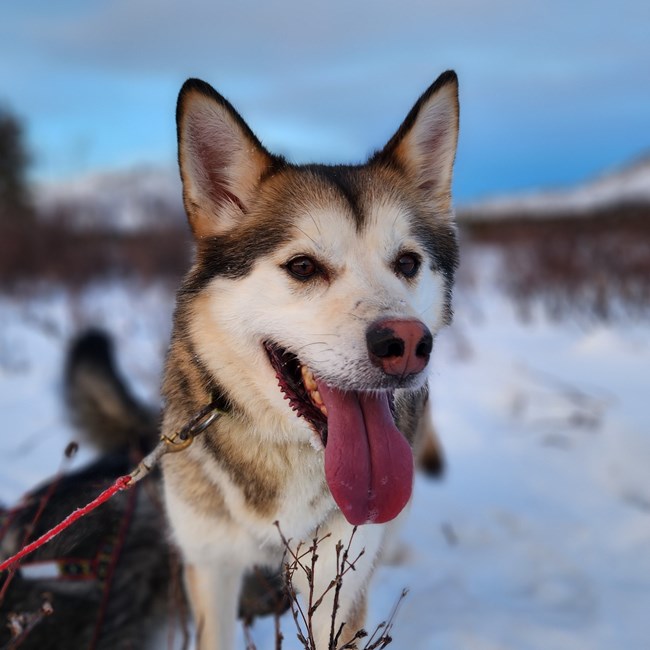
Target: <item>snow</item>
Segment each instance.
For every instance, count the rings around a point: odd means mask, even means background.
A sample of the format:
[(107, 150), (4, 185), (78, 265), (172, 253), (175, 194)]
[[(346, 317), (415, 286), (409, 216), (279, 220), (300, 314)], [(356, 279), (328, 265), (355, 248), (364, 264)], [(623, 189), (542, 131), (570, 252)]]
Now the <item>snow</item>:
[(650, 156), (618, 170), (602, 175), (595, 179), (575, 187), (563, 190), (531, 192), (517, 196), (496, 197), (459, 208), (459, 216), (472, 221), (479, 221), (524, 216), (541, 218), (555, 215), (590, 216), (598, 211), (623, 205), (643, 205), (650, 206)]
[[(413, 502), (391, 563), (379, 568), (370, 595), (370, 627), (386, 618), (405, 586), (410, 590), (397, 616), (392, 647), (427, 650), (466, 648), (473, 650), (605, 650), (647, 647), (650, 631), (650, 441), (647, 404), (650, 331), (645, 321), (621, 320), (612, 323), (550, 320), (541, 308), (523, 323), (514, 304), (497, 289), (495, 260), (480, 251), (462, 258), (474, 273), (474, 284), (457, 288), (455, 325), (441, 336), (434, 354), (432, 378), (434, 418), (445, 448), (449, 471), (442, 483), (417, 476)], [(62, 412), (59, 381), (66, 340), (79, 328), (100, 322), (115, 334), (123, 373), (134, 381), (141, 397), (155, 399), (172, 309), (170, 292), (163, 287), (114, 284), (97, 285), (73, 295), (60, 289), (21, 299), (0, 297), (0, 409), (3, 415), (0, 498), (7, 503), (58, 469), (64, 446), (73, 434)], [(273, 630), (269, 620), (257, 624), (253, 632), (259, 648), (272, 647)], [(285, 649), (296, 647), (289, 619), (284, 620)], [(91, 456), (87, 450), (73, 462), (77, 467)]]

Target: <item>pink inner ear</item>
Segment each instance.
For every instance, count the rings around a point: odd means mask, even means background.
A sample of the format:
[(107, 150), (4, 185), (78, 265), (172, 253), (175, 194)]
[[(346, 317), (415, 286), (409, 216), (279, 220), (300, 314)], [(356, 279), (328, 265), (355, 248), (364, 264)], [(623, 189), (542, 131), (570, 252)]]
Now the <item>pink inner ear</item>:
[(421, 182), (417, 186), (424, 192), (431, 193), (446, 185), (449, 179), (446, 169), (449, 164), (450, 152), (450, 137), (449, 128), (444, 124), (427, 124), (420, 134), (416, 147), (416, 163)]
[(191, 158), (189, 165), (192, 172), (192, 182), (202, 195), (217, 208), (222, 206), (228, 202), (234, 203), (242, 212), (246, 212), (245, 207), (240, 199), (228, 188), (227, 168), (235, 162), (235, 153), (232, 141), (227, 135), (217, 130), (206, 129), (195, 123), (191, 123), (187, 130), (187, 154)]
[(445, 146), (445, 140), (448, 130), (439, 125), (435, 127), (431, 127), (426, 133), (426, 136), (423, 140), (422, 144), (420, 145), (423, 151), (424, 156), (435, 159), (436, 155), (440, 153), (440, 148)]

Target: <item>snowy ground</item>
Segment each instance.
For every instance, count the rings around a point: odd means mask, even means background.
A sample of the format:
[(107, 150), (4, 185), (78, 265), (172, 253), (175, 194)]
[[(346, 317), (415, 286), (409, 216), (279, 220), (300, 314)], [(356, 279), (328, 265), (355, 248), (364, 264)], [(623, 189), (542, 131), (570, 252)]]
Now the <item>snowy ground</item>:
[[(433, 363), (434, 416), (446, 451), (449, 469), (445, 482), (435, 483), (418, 476), (412, 509), (400, 538), (402, 562), (379, 569), (371, 594), (370, 615), (375, 624), (386, 617), (404, 587), (411, 589), (398, 614), (392, 647), (428, 650), (617, 650), (650, 648), (650, 435), (647, 403), (650, 361), (650, 329), (647, 322), (591, 323), (549, 320), (541, 311), (523, 324), (514, 305), (494, 287), (495, 260), (485, 253), (464, 257), (465, 273), (474, 277), (474, 285), (463, 284), (457, 293), (455, 325), (440, 338)], [(134, 380), (141, 395), (154, 401), (171, 312), (171, 297), (166, 288), (110, 285), (73, 295), (59, 291), (28, 300), (0, 299), (0, 411), (2, 418), (0, 469), (0, 498), (5, 504), (58, 469), (63, 448), (72, 435), (62, 411), (59, 382), (65, 342), (77, 329), (100, 323), (116, 335), (123, 373)], [(254, 632), (260, 648), (270, 647), (271, 627), (262, 623)], [(88, 451), (77, 456), (76, 466), (88, 459)], [(287, 648), (292, 647), (290, 631), (285, 625)]]

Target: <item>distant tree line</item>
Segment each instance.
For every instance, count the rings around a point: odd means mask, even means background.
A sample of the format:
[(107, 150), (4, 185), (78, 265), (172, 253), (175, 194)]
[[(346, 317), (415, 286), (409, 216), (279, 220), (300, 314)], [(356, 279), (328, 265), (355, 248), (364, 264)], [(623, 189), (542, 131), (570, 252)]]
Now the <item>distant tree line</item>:
[(183, 243), (177, 229), (161, 229), (129, 233), (108, 232), (95, 229), (78, 229), (64, 208), (55, 213), (39, 214), (33, 203), (27, 176), (31, 159), (25, 143), (24, 129), (21, 120), (6, 108), (0, 107), (0, 293), (60, 282), (68, 286), (82, 286), (88, 282), (108, 277), (132, 277), (169, 279), (176, 283), (188, 264), (191, 250), (189, 239)]

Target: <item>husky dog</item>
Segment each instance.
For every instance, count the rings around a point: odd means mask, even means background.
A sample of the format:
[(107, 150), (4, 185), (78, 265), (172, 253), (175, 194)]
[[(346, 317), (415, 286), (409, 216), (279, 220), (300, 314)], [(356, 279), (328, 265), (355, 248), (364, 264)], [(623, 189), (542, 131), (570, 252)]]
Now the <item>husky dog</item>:
[[(451, 289), (457, 261), (457, 244), (450, 193), (458, 130), (457, 75), (446, 71), (422, 95), (390, 141), (363, 165), (294, 165), (267, 151), (228, 101), (201, 80), (187, 80), (180, 93), (177, 108), (179, 158), (185, 208), (196, 245), (195, 260), (178, 293), (172, 338), (163, 383), (163, 434), (171, 436), (214, 399), (221, 403), (223, 414), (183, 452), (163, 457), (165, 502), (175, 541), (181, 551), (200, 650), (231, 649), (242, 575), (253, 565), (279, 566), (283, 550), (274, 521), (293, 544), (330, 533), (319, 549), (319, 563), (312, 588), (321, 594), (336, 574), (335, 543), (348, 540), (357, 525), (350, 554), (365, 550), (354, 571), (347, 574), (340, 595), (338, 616), (345, 623), (342, 644), (364, 625), (367, 587), (387, 532), (412, 497), (414, 443), (426, 425), (427, 369), (435, 333), (451, 319)], [(314, 615), (314, 643), (319, 650), (328, 648), (332, 591)]]

